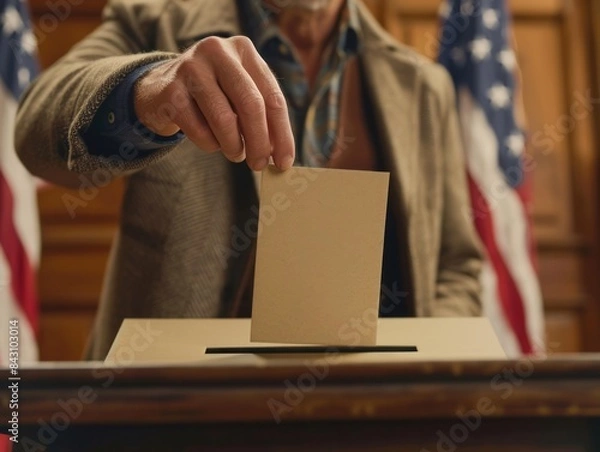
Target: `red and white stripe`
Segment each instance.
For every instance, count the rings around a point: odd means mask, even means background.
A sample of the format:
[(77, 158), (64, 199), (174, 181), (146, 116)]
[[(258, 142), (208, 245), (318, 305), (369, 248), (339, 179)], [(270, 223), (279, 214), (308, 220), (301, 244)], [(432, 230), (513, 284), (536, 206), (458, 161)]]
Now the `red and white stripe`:
[(35, 181), (19, 161), (14, 149), (13, 134), (15, 123), (17, 104), (13, 97), (0, 82), (0, 301), (0, 366), (6, 366), (8, 355), (8, 319), (19, 318), (19, 355), (20, 365), (38, 360), (38, 350), (36, 340), (36, 334), (38, 323), (38, 311), (36, 291), (36, 270), (39, 264), (40, 246), (40, 236)]
[(529, 223), (524, 196), (508, 184), (498, 164), (498, 143), (494, 131), (488, 122), (485, 113), (474, 100), (469, 90), (465, 88), (459, 91), (459, 113), (466, 155), (470, 193), (473, 206), (474, 222), (487, 252), (487, 260), (484, 266), (481, 279), (483, 288), (482, 297), (485, 315), (489, 317), (507, 354), (512, 357), (543, 352), (545, 335), (544, 328), (542, 298), (533, 260)]
[(9, 440), (9, 436), (1, 434), (0, 435), (0, 452), (11, 452), (12, 450), (12, 442)]

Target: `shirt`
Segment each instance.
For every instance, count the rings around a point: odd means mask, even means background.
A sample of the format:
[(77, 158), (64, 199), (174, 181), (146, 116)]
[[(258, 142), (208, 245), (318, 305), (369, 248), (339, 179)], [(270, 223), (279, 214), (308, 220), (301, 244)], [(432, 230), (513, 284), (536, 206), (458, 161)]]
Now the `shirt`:
[[(340, 15), (337, 31), (324, 52), (322, 65), (312, 93), (302, 65), (292, 45), (280, 31), (275, 21), (274, 12), (260, 0), (240, 2), (241, 14), (247, 18), (245, 31), (254, 43), (259, 53), (275, 73), (288, 103), (288, 108), (297, 151), (297, 164), (308, 166), (325, 166), (336, 140), (339, 114), (340, 89), (347, 59), (358, 52), (360, 31), (354, 0), (348, 0)], [(169, 137), (164, 137), (154, 134), (139, 121), (133, 107), (133, 86), (138, 79), (159, 62), (133, 70), (109, 95), (98, 110), (84, 136), (88, 148), (92, 154), (109, 156), (116, 153), (123, 143), (132, 144), (139, 152), (149, 152), (180, 142), (185, 136), (180, 132)]]
[(109, 95), (99, 108), (83, 137), (91, 154), (106, 156), (117, 155), (124, 145), (138, 153), (152, 152), (165, 146), (176, 144), (184, 138), (184, 134), (180, 132), (168, 137), (157, 135), (142, 124), (135, 114), (133, 94), (133, 86), (138, 79), (155, 66), (163, 62), (159, 62), (140, 67), (131, 72)]

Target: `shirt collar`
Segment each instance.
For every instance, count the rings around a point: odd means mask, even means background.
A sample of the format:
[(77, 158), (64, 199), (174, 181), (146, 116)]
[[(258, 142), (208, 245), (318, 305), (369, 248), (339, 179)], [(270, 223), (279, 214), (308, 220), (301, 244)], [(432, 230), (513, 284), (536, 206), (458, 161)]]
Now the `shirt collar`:
[[(247, 30), (250, 37), (259, 51), (260, 52), (269, 41), (274, 37), (281, 38), (281, 33), (275, 22), (273, 17), (274, 13), (262, 0), (251, 0), (239, 2), (243, 8), (244, 15), (247, 19)], [(357, 7), (354, 0), (346, 0), (346, 3), (342, 11), (339, 23), (338, 40), (338, 51), (345, 55), (353, 55), (358, 52), (360, 45), (360, 23), (358, 18)]]

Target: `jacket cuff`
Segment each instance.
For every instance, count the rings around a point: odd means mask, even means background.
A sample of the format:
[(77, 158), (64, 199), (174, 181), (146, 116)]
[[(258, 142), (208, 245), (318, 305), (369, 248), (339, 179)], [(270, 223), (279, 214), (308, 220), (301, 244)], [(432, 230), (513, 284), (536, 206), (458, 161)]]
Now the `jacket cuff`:
[(115, 87), (97, 111), (89, 127), (83, 134), (83, 139), (91, 154), (107, 157), (118, 155), (120, 148), (125, 144), (134, 149), (139, 153), (143, 154), (177, 144), (185, 137), (182, 131), (168, 137), (157, 135), (141, 123), (135, 112), (133, 90), (135, 83), (154, 67), (165, 62), (161, 61), (144, 65), (135, 69), (126, 76), (120, 84)]
[(88, 173), (99, 169), (108, 170), (115, 173), (127, 173), (138, 170), (164, 157), (176, 145), (166, 145), (152, 152), (140, 152), (129, 142), (124, 142), (110, 152), (90, 152), (84, 137), (98, 111), (104, 102), (112, 92), (131, 73), (138, 68), (157, 62), (163, 62), (169, 59), (176, 58), (178, 54), (158, 51), (147, 53), (109, 57), (97, 61), (90, 65), (87, 85), (82, 88), (87, 89), (75, 115), (65, 132), (67, 139), (67, 168), (71, 171), (78, 173)]

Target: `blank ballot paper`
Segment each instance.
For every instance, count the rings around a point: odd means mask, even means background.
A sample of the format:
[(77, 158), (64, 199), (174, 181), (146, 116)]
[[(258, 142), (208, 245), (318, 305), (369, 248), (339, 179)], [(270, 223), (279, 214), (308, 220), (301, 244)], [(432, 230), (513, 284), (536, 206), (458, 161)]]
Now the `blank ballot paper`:
[(381, 285), (382, 259), (389, 179), (389, 173), (380, 172), (306, 168), (295, 167), (283, 173), (270, 165), (262, 174), (251, 331), (251, 341), (286, 343), (336, 345), (375, 345), (377, 336), (377, 319)]

